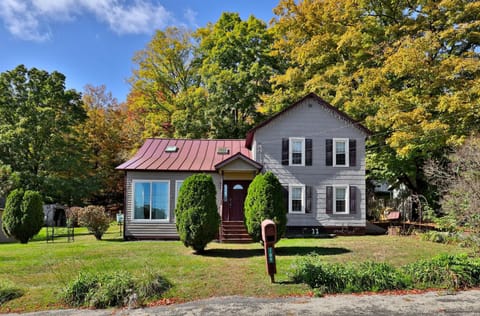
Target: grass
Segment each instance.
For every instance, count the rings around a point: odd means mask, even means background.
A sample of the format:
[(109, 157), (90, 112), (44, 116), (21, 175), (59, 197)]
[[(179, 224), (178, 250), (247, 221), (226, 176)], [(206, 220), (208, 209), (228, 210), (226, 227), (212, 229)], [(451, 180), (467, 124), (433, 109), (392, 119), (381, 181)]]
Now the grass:
[(277, 245), (277, 268), (276, 283), (272, 284), (266, 272), (263, 250), (259, 244), (222, 244), (213, 242), (209, 244), (205, 255), (195, 255), (190, 248), (186, 248), (178, 241), (162, 241), (122, 242), (117, 227), (113, 225), (101, 241), (97, 241), (82, 228), (76, 230), (75, 242), (69, 244), (66, 237), (57, 238), (54, 243), (46, 243), (44, 230), (32, 241), (25, 246), (18, 243), (0, 244), (0, 279), (13, 284), (24, 291), (24, 295), (0, 306), (0, 312), (24, 312), (67, 307), (62, 305), (59, 296), (65, 285), (76, 277), (81, 270), (94, 273), (125, 270), (134, 275), (139, 275), (148, 267), (160, 270), (173, 286), (166, 294), (167, 298), (186, 301), (216, 296), (237, 295), (271, 297), (307, 294), (310, 290), (307, 285), (292, 283), (287, 275), (295, 258), (314, 252), (319, 253), (326, 262), (360, 262), (370, 260), (390, 263), (396, 267), (421, 259), (426, 259), (442, 253), (458, 253), (465, 252), (464, 248), (425, 241), (415, 237), (386, 236), (339, 237), (332, 239), (283, 239)]

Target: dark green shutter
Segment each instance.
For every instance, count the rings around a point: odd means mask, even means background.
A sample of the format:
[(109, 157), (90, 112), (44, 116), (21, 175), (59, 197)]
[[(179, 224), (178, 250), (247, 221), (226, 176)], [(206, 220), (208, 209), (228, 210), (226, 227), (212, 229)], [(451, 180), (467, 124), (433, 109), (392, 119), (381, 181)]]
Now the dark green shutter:
[(328, 166), (332, 166), (333, 164), (333, 139), (326, 139), (326, 165)]
[(312, 164), (313, 152), (313, 148), (312, 139), (306, 139), (305, 142), (305, 152), (306, 150), (305, 157), (305, 165), (307, 166), (311, 166)]
[(282, 165), (289, 165), (289, 139), (287, 138), (283, 138), (282, 141)]
[(326, 214), (333, 214), (333, 187), (331, 186), (327, 186), (326, 189)]
[(349, 210), (350, 214), (356, 214), (357, 206), (357, 188), (354, 186), (350, 186), (349, 191)]
[(349, 166), (356, 166), (356, 140), (354, 139), (350, 139), (349, 142)]
[(312, 213), (312, 187), (310, 186), (306, 186), (306, 199), (305, 212), (308, 213)]

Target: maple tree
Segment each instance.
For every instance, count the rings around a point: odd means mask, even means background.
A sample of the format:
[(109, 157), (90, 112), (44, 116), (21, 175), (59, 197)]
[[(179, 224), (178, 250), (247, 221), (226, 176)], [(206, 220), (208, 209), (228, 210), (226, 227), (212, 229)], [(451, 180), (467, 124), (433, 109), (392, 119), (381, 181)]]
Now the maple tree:
[(265, 112), (276, 112), (297, 98), (310, 92), (315, 92), (332, 104), (365, 124), (374, 133), (369, 141), (367, 164), (371, 177), (393, 181), (399, 179), (416, 193), (425, 191), (427, 187), (422, 170), (423, 163), (428, 157), (444, 155), (446, 150), (459, 142), (473, 130), (478, 129), (479, 114), (480, 68), (478, 47), (480, 43), (479, 30), (480, 3), (466, 0), (422, 1), (355, 0), (337, 1), (330, 0), (320, 1), (305, 0), (297, 3), (292, 0), (282, 0), (275, 9), (277, 16), (273, 27), (277, 35), (275, 45), (276, 54), (282, 54), (287, 60), (289, 66), (283, 73), (272, 77), (273, 93), (266, 99)]

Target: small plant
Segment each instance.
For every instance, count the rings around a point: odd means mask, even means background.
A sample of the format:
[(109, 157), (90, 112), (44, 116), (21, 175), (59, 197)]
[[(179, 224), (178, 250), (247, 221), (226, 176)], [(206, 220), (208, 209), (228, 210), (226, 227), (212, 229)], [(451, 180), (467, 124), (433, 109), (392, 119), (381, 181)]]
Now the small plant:
[(78, 214), (78, 220), (80, 225), (86, 227), (90, 232), (94, 234), (94, 235), (97, 240), (101, 240), (102, 236), (108, 230), (110, 223), (110, 218), (106, 215), (105, 210), (103, 206), (95, 206), (91, 205), (82, 209)]
[(136, 282), (136, 292), (138, 295), (138, 299), (140, 303), (144, 303), (146, 300), (157, 299), (161, 297), (167, 290), (171, 288), (171, 283), (166, 279), (157, 271), (147, 268), (142, 273)]
[(24, 292), (24, 291), (20, 289), (15, 286), (10, 282), (5, 280), (0, 280), (0, 305), (1, 305), (6, 302), (22, 296), (23, 296)]
[(208, 243), (216, 237), (220, 223), (220, 218), (216, 203), (216, 190), (211, 176), (204, 174), (195, 174), (185, 179), (182, 185), (179, 194), (175, 211), (176, 219), (176, 226), (181, 240), (186, 247), (191, 247), (198, 253), (202, 253)]
[(5, 234), (18, 240), (23, 244), (28, 243), (29, 239), (39, 233), (44, 223), (43, 202), (40, 193), (33, 191), (20, 189), (16, 189), (10, 193), (7, 199), (2, 219), (2, 227)]
[(101, 273), (97, 274), (81, 272), (76, 279), (69, 283), (63, 291), (63, 301), (68, 304), (75, 307), (93, 307), (97, 308), (118, 307), (129, 305), (134, 307), (143, 302), (161, 297), (165, 291), (171, 287), (171, 284), (162, 276), (158, 272), (147, 269), (139, 278), (133, 278), (129, 272), (125, 271), (118, 271), (107, 273)]

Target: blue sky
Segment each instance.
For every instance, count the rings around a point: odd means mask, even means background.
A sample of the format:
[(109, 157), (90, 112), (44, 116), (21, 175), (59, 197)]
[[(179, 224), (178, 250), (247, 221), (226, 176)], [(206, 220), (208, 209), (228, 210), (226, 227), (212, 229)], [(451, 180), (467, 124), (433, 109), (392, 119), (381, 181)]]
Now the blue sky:
[(171, 26), (178, 26), (193, 29), (204, 26), (209, 22), (217, 21), (222, 12), (238, 12), (243, 20), (252, 14), (267, 22), (274, 16), (272, 10), (280, 0), (99, 0), (0, 0), (0, 72), (13, 69), (20, 64), (49, 71), (59, 71), (65, 75), (67, 88), (73, 88), (82, 93), (86, 84), (99, 85), (104, 84), (120, 102), (125, 101), (130, 86), (125, 82), (130, 77), (134, 66), (131, 60), (135, 52), (144, 48), (151, 38), (155, 30)]

